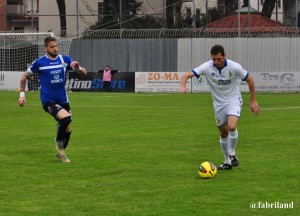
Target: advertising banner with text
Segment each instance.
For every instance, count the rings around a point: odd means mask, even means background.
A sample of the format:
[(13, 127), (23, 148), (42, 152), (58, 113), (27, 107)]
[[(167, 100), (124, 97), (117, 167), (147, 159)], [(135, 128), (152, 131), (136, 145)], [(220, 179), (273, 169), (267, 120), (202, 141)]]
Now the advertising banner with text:
[[(178, 93), (179, 91), (180, 82), (181, 76), (184, 74), (181, 72), (136, 72), (135, 75), (135, 92), (167, 92)], [(191, 92), (191, 81), (189, 78), (187, 85), (186, 84), (187, 92)]]
[(19, 89), (20, 83), (20, 79), (23, 72), (19, 72), (5, 71), (1, 71), (0, 74), (0, 90), (3, 91), (15, 91), (18, 87)]
[[(184, 72), (121, 72), (114, 75), (111, 84), (111, 92), (170, 92), (177, 93), (179, 90), (180, 80)], [(300, 92), (300, 72), (253, 72), (249, 74), (255, 79), (255, 87), (257, 92)], [(69, 80), (67, 84), (67, 88), (73, 91), (103, 91), (103, 85), (102, 74), (97, 72), (89, 72), (85, 78), (76, 73), (69, 73)], [(23, 72), (2, 71), (0, 74), (0, 90), (3, 91), (7, 90), (10, 91), (15, 91), (19, 86), (20, 79)], [(210, 92), (205, 76), (201, 76), (198, 80), (195, 76), (193, 79), (189, 79), (186, 86), (187, 92), (191, 92), (195, 93), (200, 92)], [(240, 81), (238, 84), (241, 92), (249, 92), (247, 82)]]
[[(69, 73), (69, 81), (67, 84), (67, 88), (71, 90), (72, 91), (87, 91), (94, 92), (103, 91), (103, 74), (98, 72), (88, 72), (87, 76), (84, 77), (77, 73), (72, 72), (74, 73)], [(110, 91), (113, 92), (134, 92), (134, 72), (122, 72), (114, 74), (110, 85)]]
[[(250, 75), (252, 76), (255, 82), (255, 88), (257, 92), (300, 92), (300, 72), (252, 72)], [(200, 75), (200, 78), (192, 77), (192, 93), (201, 92), (209, 92), (209, 87), (207, 83), (206, 77)], [(249, 92), (248, 86), (246, 82), (240, 80), (238, 83), (241, 92)]]

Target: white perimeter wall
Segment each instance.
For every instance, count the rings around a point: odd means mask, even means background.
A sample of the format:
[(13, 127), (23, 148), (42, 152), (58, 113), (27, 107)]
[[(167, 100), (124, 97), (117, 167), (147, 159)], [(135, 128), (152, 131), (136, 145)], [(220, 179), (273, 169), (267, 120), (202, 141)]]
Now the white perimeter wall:
[(188, 71), (198, 66), (202, 63), (210, 59), (210, 50), (213, 45), (220, 44), (224, 46), (227, 58), (238, 62), (247, 70), (250, 72), (298, 72), (300, 67), (300, 38), (195, 38), (193, 39), (178, 39), (178, 64), (177, 71)]

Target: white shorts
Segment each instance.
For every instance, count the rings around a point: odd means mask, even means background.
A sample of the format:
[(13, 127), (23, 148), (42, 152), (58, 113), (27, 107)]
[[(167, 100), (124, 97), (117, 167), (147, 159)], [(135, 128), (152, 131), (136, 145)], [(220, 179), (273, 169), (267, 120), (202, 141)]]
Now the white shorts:
[(217, 126), (220, 127), (228, 123), (228, 116), (235, 116), (239, 118), (241, 113), (242, 105), (242, 101), (234, 101), (228, 104), (214, 106), (215, 116)]

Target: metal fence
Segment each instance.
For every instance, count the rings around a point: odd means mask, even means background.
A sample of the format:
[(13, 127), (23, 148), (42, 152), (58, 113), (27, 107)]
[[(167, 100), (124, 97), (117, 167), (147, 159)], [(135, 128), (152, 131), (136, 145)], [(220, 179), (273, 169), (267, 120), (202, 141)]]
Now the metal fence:
[(261, 37), (265, 38), (268, 37), (300, 37), (300, 28), (296, 27), (254, 27), (250, 28), (194, 28), (172, 29), (160, 28), (162, 29), (112, 29), (92, 30), (88, 30), (80, 37), (83, 39), (114, 39), (123, 38), (133, 39), (144, 38), (142, 39), (151, 38), (221, 38), (244, 37), (252, 37), (250, 38)]
[[(75, 38), (79, 39), (134, 39), (161, 38), (159, 39), (168, 38), (233, 38), (237, 37), (246, 38), (263, 38), (286, 37), (300, 37), (300, 27), (266, 27), (236, 28), (204, 28), (193, 28), (171, 29), (164, 28), (154, 29), (110, 29), (90, 30), (86, 30), (79, 38), (75, 37)], [(66, 34), (63, 30), (59, 38), (63, 38)], [(14, 31), (10, 33), (21, 33), (24, 31)], [(9, 33), (7, 32), (0, 32), (1, 33)], [(69, 38), (69, 40), (74, 39), (74, 38)]]
[[(87, 31), (87, 34), (78, 39), (74, 39), (58, 38), (61, 53), (68, 54), (85, 66), (90, 71), (98, 71), (108, 64), (121, 71), (185, 71), (195, 67), (200, 63), (210, 59), (209, 51), (212, 45), (217, 44), (223, 44), (229, 58), (240, 63), (250, 71), (265, 72), (273, 71), (274, 72), (298, 71), (300, 61), (299, 53), (300, 45), (299, 28), (283, 27), (276, 28), (258, 28), (231, 29), (126, 29)], [(30, 55), (34, 60), (40, 54), (33, 50), (29, 51), (20, 49), (13, 52), (8, 46), (0, 46), (3, 60), (0, 64), (4, 71), (12, 71), (16, 70), (11, 66), (20, 65), (24, 71), (26, 68), (26, 64), (32, 61), (27, 59)], [(23, 64), (15, 64), (21, 60)], [(5, 59), (9, 57), (9, 61)]]

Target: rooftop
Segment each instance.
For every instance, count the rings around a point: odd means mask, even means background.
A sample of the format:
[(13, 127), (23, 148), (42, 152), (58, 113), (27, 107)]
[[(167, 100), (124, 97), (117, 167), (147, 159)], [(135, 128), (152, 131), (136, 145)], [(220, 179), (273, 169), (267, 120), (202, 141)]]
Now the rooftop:
[[(286, 27), (284, 24), (268, 18), (262, 15), (258, 12), (251, 12), (250, 15), (250, 27), (256, 27), (254, 28), (261, 27)], [(211, 23), (206, 26), (209, 28), (238, 28), (238, 13), (235, 14), (227, 17), (226, 17)], [(243, 12), (241, 9), (240, 18), (240, 28), (248, 28), (248, 14), (244, 8)], [(254, 10), (249, 10), (252, 11)]]

